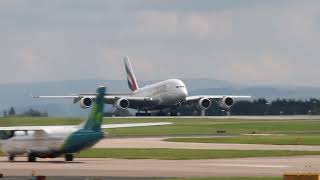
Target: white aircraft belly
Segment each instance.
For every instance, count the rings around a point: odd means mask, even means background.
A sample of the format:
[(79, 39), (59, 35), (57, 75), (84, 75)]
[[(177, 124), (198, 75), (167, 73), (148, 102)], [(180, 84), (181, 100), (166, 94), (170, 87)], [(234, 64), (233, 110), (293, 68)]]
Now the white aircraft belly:
[(6, 140), (2, 142), (2, 149), (5, 153), (10, 154), (21, 155), (29, 152), (48, 153), (58, 151), (62, 145), (64, 141), (64, 137), (62, 136), (55, 136), (49, 137), (51, 136), (43, 137), (23, 136), (17, 136), (10, 139)]

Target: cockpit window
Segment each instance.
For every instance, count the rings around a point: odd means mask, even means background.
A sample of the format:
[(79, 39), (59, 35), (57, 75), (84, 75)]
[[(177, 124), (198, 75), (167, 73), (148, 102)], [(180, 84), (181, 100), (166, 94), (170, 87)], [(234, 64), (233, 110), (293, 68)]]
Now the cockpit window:
[(184, 86), (176, 86), (176, 88), (184, 88)]

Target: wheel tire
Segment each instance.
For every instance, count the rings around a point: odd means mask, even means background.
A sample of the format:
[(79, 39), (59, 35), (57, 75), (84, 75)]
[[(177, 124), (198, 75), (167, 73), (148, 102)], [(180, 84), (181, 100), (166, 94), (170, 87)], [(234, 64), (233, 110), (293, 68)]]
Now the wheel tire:
[(15, 156), (13, 155), (9, 155), (8, 159), (11, 163), (12, 162), (15, 160)]
[(176, 112), (170, 112), (170, 116), (177, 116), (178, 113)]
[(29, 154), (28, 157), (28, 162), (36, 162), (36, 156), (32, 155), (34, 154)]
[(161, 116), (167, 116), (167, 114), (163, 112), (160, 112), (156, 115)]
[(65, 154), (65, 161), (69, 162), (73, 161), (73, 154)]

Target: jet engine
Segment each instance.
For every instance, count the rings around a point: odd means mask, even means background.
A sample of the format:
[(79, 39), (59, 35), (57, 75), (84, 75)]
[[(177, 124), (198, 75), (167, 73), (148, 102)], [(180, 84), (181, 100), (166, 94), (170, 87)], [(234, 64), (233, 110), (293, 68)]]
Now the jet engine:
[(129, 101), (128, 100), (124, 98), (121, 98), (117, 100), (115, 105), (117, 109), (122, 110), (129, 108)]
[(92, 99), (88, 97), (83, 97), (80, 101), (80, 107), (84, 109), (91, 107), (92, 103), (93, 103), (93, 99)]
[(231, 108), (234, 104), (234, 99), (230, 97), (224, 97), (220, 102), (220, 106), (223, 108), (227, 109)]
[(204, 98), (203, 98), (199, 100), (198, 105), (201, 109), (206, 110), (210, 108), (212, 103), (210, 99)]

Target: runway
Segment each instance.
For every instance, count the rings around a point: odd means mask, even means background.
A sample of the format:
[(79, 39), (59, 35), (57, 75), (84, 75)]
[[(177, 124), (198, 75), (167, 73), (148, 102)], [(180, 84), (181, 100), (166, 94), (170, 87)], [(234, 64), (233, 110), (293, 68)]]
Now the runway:
[[(101, 158), (78, 158), (73, 162), (65, 163), (63, 158), (51, 159), (39, 159), (39, 162), (33, 163), (26, 162), (27, 157), (21, 157), (17, 158), (17, 162), (11, 163), (4, 157), (0, 158), (0, 172), (8, 176), (30, 176), (31, 172), (35, 171), (39, 174), (49, 176), (106, 177), (147, 177), (174, 177), (195, 177), (218, 176), (281, 176), (285, 173), (292, 172), (319, 172), (320, 168), (320, 156), (297, 156), (293, 157), (276, 157), (254, 158), (221, 159), (213, 160), (151, 160), (153, 159), (141, 160), (109, 159)], [(228, 149), (251, 150), (301, 150), (320, 151), (320, 146), (294, 146), (272, 145), (229, 144), (193, 143), (183, 143), (167, 142), (163, 141), (166, 137), (161, 137), (157, 138), (124, 138), (104, 139), (97, 144), (94, 148), (168, 148), (191, 149)]]
[[(4, 157), (0, 157), (0, 172), (6, 176), (19, 176), (30, 177), (33, 170), (39, 174), (47, 176), (88, 177), (117, 177), (121, 180), (128, 180), (134, 178), (145, 177), (145, 180), (154, 180), (148, 177), (196, 177), (219, 176), (281, 176), (285, 173), (296, 172), (302, 172), (307, 173), (320, 171), (320, 156), (296, 156), (294, 157), (276, 157), (254, 158), (221, 159), (213, 160), (136, 160), (94, 158), (76, 158), (74, 162), (64, 162), (64, 158), (50, 159), (39, 159), (39, 162), (33, 163), (26, 162), (27, 157), (21, 157), (17, 158), (17, 162), (11, 163)], [(227, 149), (250, 150), (293, 150), (316, 151), (320, 151), (320, 146), (272, 145), (236, 144), (197, 143), (167, 142), (162, 140), (171, 137), (144, 137), (142, 138), (118, 138), (104, 139), (94, 146), (94, 148), (162, 148), (185, 149)]]
[(167, 142), (162, 140), (166, 139), (171, 137), (158, 137), (156, 138), (120, 138), (104, 139), (94, 146), (94, 148), (159, 148), (182, 149), (220, 149), (249, 150), (285, 150), (308, 151), (320, 151), (320, 146), (315, 146), (293, 145), (272, 145), (250, 144), (229, 144), (207, 143), (195, 143), (173, 142)]
[(152, 118), (167, 119), (177, 119), (181, 118), (186, 119), (190, 118), (191, 119), (234, 119), (253, 120), (319, 120), (320, 118), (320, 116), (318, 115), (277, 115), (273, 116), (165, 116), (167, 117), (159, 116), (150, 116), (142, 117), (144, 116), (135, 117), (137, 116), (125, 117), (113, 117), (111, 118), (118, 119), (116, 118), (122, 119), (126, 118), (131, 119), (136, 119), (134, 118), (140, 119), (144, 119), (142, 118), (148, 119)]
[(301, 156), (297, 157), (252, 158), (232, 159), (208, 160), (132, 160), (110, 159), (76, 159), (76, 162), (66, 163), (60, 158), (52, 160), (41, 160), (35, 163), (31, 163), (25, 162), (26, 158), (17, 158), (18, 162), (11, 163), (6, 161), (6, 158), (0, 158), (0, 172), (7, 176), (30, 176), (31, 172), (35, 171), (39, 174), (49, 176), (82, 176), (95, 177), (99, 176), (126, 177), (179, 177), (232, 176), (281, 176), (286, 172), (318, 172), (320, 168), (320, 156)]

